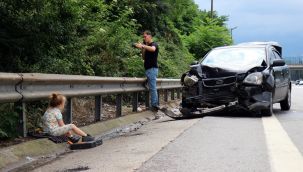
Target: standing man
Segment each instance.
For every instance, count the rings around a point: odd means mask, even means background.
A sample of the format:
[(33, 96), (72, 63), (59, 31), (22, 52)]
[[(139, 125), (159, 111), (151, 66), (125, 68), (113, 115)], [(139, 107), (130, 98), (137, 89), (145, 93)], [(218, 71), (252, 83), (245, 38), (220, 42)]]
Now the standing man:
[(136, 48), (137, 48), (141, 49), (142, 53), (142, 57), (144, 61), (145, 75), (146, 75), (150, 91), (151, 97), (151, 110), (153, 111), (157, 111), (159, 110), (159, 106), (157, 90), (156, 86), (157, 84), (156, 79), (157, 81), (158, 71), (158, 66), (157, 61), (159, 49), (158, 44), (152, 40), (152, 36), (151, 31), (147, 30), (143, 32), (143, 36), (144, 42), (142, 43), (137, 43), (135, 44)]

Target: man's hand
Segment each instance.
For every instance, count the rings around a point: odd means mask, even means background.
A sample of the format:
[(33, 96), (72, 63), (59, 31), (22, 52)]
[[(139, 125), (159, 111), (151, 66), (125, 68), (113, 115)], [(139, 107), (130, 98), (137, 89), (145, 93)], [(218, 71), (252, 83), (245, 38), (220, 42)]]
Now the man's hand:
[(147, 50), (146, 51), (152, 52), (156, 51), (156, 47), (154, 46), (148, 46), (144, 44), (140, 43), (135, 43), (135, 47), (143, 50), (143, 51)]
[(143, 49), (145, 45), (141, 43), (135, 43), (135, 47), (141, 49)]

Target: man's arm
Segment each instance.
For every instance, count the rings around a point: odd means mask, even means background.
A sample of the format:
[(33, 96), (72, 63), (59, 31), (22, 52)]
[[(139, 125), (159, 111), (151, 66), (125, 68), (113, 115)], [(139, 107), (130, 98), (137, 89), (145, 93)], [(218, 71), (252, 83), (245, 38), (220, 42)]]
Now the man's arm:
[(140, 49), (141, 49), (142, 57), (143, 60), (145, 60), (145, 52), (147, 51), (151, 52), (155, 52), (156, 50), (156, 46), (152, 45), (153, 46), (149, 46), (141, 43), (136, 43), (135, 46)]
[(156, 46), (152, 45), (152, 46), (145, 45), (141, 43), (136, 43), (135, 45), (137, 48), (151, 52), (155, 52), (156, 50)]
[(146, 50), (150, 52), (155, 52), (156, 51), (156, 47), (152, 45), (152, 46), (143, 45), (142, 48), (142, 49)]

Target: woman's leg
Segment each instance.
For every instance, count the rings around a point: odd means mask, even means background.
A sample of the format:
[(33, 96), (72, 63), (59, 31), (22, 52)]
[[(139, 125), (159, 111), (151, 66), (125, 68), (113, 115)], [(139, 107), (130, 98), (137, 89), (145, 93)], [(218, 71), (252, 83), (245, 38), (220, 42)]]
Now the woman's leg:
[(87, 136), (87, 134), (75, 125), (73, 124), (69, 124), (74, 126), (72, 128), (72, 129), (74, 133), (75, 133), (81, 136)]
[(86, 136), (88, 135), (76, 126), (73, 124), (68, 124), (57, 128), (51, 132), (52, 135), (57, 136), (65, 135), (68, 136), (68, 137), (72, 135), (71, 131), (72, 131), (76, 134), (82, 136)]

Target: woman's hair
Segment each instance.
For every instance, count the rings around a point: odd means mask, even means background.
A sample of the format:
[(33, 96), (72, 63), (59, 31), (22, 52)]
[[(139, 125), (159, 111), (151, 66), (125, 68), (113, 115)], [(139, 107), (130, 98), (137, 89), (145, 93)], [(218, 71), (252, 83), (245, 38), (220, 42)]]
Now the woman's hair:
[(67, 98), (63, 95), (58, 93), (52, 93), (49, 98), (50, 99), (49, 104), (50, 107), (56, 107), (62, 104), (63, 103), (65, 103), (66, 99)]

